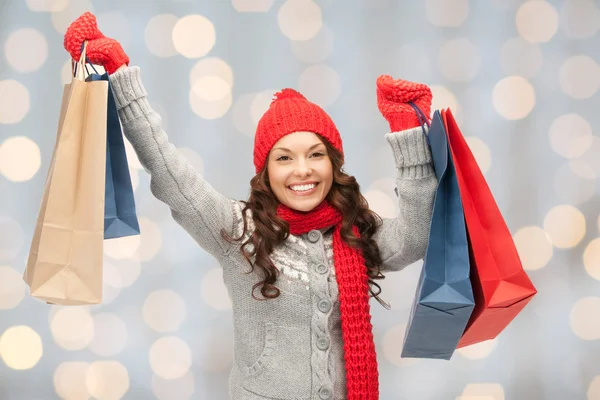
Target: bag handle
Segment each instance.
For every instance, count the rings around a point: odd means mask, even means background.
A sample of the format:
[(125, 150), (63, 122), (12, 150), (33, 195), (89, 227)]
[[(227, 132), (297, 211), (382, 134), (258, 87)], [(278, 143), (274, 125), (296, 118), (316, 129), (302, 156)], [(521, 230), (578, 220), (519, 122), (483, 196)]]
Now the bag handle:
[(425, 128), (426, 124), (428, 129), (430, 126), (430, 120), (425, 114), (415, 103), (411, 102), (407, 103), (413, 108), (416, 114), (419, 121), (419, 123), (422, 128), (423, 134), (425, 135), (428, 145), (430, 145), (429, 138), (427, 134)]
[[(76, 62), (72, 59), (72, 70), (74, 78), (79, 78), (77, 66), (81, 65), (80, 71), (84, 72), (83, 71), (84, 67), (88, 76), (92, 74), (88, 71), (88, 63), (95, 73), (99, 74), (97, 70), (96, 70), (94, 66), (87, 57), (86, 53), (87, 47), (87, 40), (82, 42), (81, 49), (81, 54), (80, 59)], [(85, 80), (85, 75), (84, 75), (81, 80)]]

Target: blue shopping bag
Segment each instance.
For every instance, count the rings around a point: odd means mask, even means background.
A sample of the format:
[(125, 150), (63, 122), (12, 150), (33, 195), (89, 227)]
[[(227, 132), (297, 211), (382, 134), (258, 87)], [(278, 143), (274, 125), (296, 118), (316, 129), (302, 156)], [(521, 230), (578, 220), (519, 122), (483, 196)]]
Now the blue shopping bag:
[(140, 234), (139, 222), (137, 216), (133, 191), (123, 137), (117, 109), (107, 72), (102, 75), (95, 73), (88, 76), (85, 81), (105, 80), (109, 81), (107, 113), (107, 135), (106, 158), (105, 204), (104, 239), (112, 239)]
[[(474, 307), (474, 299), (470, 279), (469, 251), (463, 210), (455, 168), (449, 147), (446, 133), (440, 112), (436, 111), (431, 122), (428, 138), (432, 153), (435, 172), (438, 179), (438, 186), (435, 195), (433, 214), (431, 219), (429, 240), (423, 265), (407, 327), (401, 357), (450, 359), (466, 327)], [(422, 111), (413, 105), (423, 124), (427, 122)]]

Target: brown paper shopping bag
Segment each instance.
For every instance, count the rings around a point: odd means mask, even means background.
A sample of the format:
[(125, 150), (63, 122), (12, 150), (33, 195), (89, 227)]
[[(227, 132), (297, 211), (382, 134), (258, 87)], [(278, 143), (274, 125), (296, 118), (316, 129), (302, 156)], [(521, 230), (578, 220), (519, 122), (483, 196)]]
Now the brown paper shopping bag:
[(64, 89), (56, 142), (45, 184), (44, 193), (33, 237), (24, 279), (29, 286), (32, 296), (53, 304), (68, 305), (99, 304), (102, 300), (102, 285), (106, 151), (106, 132), (108, 81), (84, 82), (85, 49), (77, 66), (77, 75)]

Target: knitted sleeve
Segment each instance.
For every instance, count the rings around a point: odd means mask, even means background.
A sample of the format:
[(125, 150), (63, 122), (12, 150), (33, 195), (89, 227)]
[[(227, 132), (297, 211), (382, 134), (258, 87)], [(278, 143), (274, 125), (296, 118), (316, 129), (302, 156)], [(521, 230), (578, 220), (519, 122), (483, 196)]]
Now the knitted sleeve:
[(150, 106), (147, 99), (147, 93), (142, 83), (139, 67), (128, 67), (109, 76), (124, 133), (132, 145), (143, 167), (151, 176), (151, 191), (155, 197), (169, 206), (174, 219), (195, 238), (201, 247), (214, 256), (222, 255), (229, 250), (229, 243), (222, 238), (220, 233), (223, 228), (231, 235), (234, 230), (234, 222), (239, 206), (237, 202), (220, 194), (193, 169), (171, 142), (161, 126), (161, 118)]
[(378, 244), (383, 262), (382, 271), (398, 271), (410, 264), (424, 258), (429, 236), (430, 224), (437, 181), (433, 167), (430, 149), (423, 129), (419, 127), (403, 131), (386, 134), (386, 138), (392, 149), (397, 169), (396, 192), (398, 200), (399, 212), (398, 216), (394, 218), (384, 218), (383, 223), (374, 236), (374, 240)]

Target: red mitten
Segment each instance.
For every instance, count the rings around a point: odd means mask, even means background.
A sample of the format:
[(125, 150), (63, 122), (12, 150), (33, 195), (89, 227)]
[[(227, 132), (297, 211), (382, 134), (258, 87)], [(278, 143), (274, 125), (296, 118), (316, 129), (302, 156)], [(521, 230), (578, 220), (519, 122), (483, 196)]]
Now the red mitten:
[(399, 79), (395, 81), (391, 76), (383, 75), (377, 79), (377, 99), (378, 107), (381, 113), (388, 122), (392, 132), (400, 131), (420, 126), (419, 119), (414, 109), (407, 103), (412, 102), (420, 108), (428, 119), (430, 118), (431, 109), (432, 95), (430, 88), (426, 85)]
[(96, 17), (87, 11), (74, 21), (68, 28), (65, 34), (64, 41), (64, 47), (69, 52), (73, 59), (79, 60), (81, 53), (81, 46), (83, 42), (87, 40), (86, 56), (92, 64), (102, 65), (110, 75), (123, 64), (129, 64), (129, 58), (125, 53), (120, 43), (113, 39), (105, 37), (100, 31), (97, 26)]

